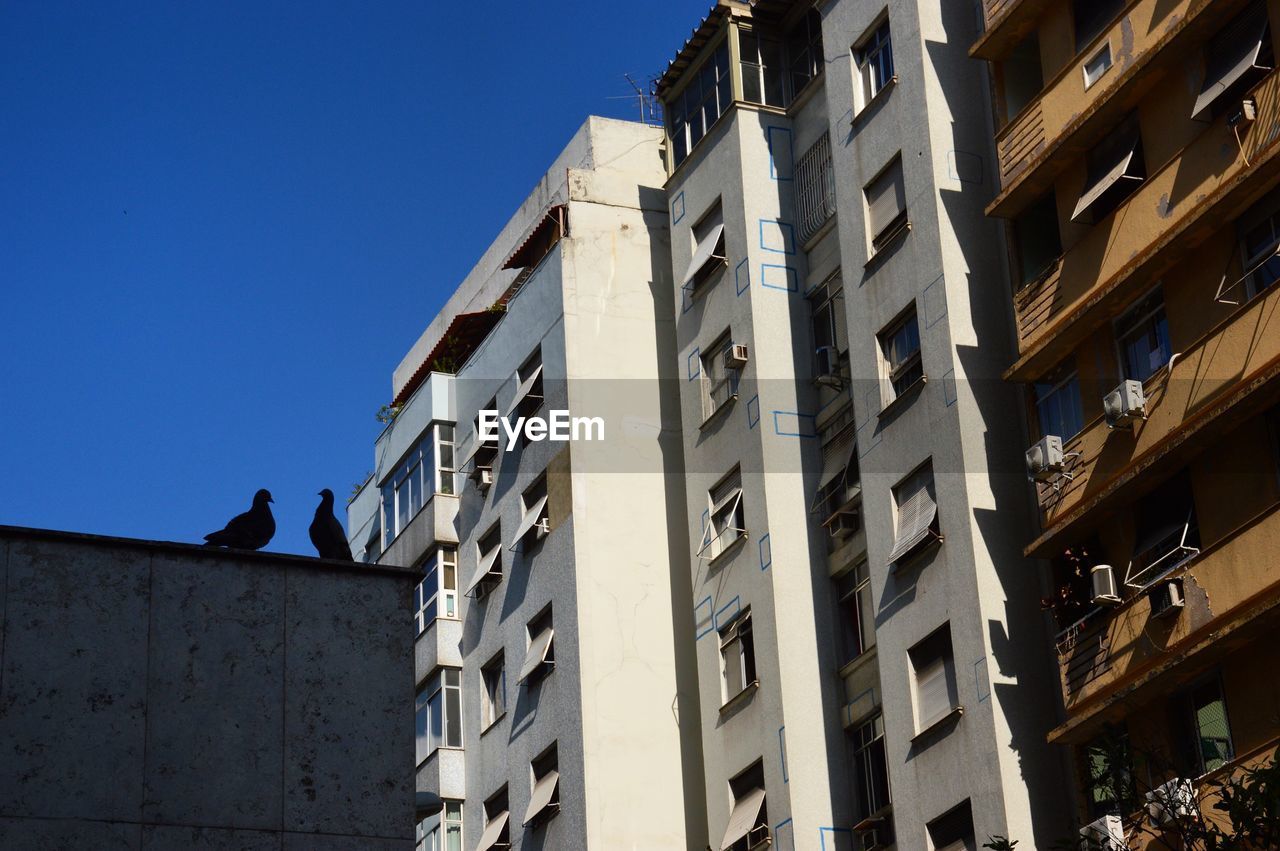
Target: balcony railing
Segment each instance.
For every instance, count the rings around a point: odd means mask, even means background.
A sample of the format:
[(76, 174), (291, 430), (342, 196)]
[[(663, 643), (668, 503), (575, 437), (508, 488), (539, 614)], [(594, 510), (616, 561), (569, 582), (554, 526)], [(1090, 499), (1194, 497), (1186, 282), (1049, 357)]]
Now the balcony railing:
[[(1106, 298), (1118, 299), (1122, 283), (1147, 284), (1196, 249), (1197, 242), (1180, 237), (1212, 210), (1218, 221), (1229, 221), (1252, 189), (1242, 178), (1271, 160), (1280, 148), (1280, 72), (1271, 72), (1250, 94), (1257, 104), (1257, 118), (1251, 124), (1232, 129), (1224, 116), (1193, 140), (1180, 155), (1148, 178), (1130, 197), (1061, 257), (1056, 272), (1021, 290), (1014, 299), (1021, 357), (1009, 375), (1022, 381), (1061, 358), (1088, 335), (1090, 323), (1080, 321), (1087, 312), (1101, 316), (1097, 309)], [(1158, 228), (1130, 226), (1150, 222), (1168, 223)]]
[[(1052, 77), (1033, 103), (996, 134), (1000, 172), (1004, 179), (1002, 189), (991, 210), (999, 215), (1008, 215), (1021, 204), (1040, 194), (1083, 145), (1074, 144), (1066, 156), (1051, 156), (1084, 132), (1100, 139), (1105, 133), (1105, 127), (1120, 116), (1102, 115), (1104, 105), (1109, 112), (1123, 108), (1119, 101), (1129, 101), (1135, 87), (1148, 85), (1157, 76), (1140, 72), (1157, 58), (1169, 66), (1199, 45), (1188, 31), (1216, 4), (1211, 0), (1138, 0), (1104, 32)], [(1094, 58), (1105, 43), (1110, 45), (1112, 65), (1088, 86), (1082, 67)], [(1033, 122), (1040, 141), (1039, 145), (1017, 144), (1015, 138), (1027, 135)], [(1028, 167), (1035, 161), (1036, 186), (1020, 187), (1030, 175)]]
[[(1280, 505), (1276, 505), (1250, 520), (1232, 534), (1202, 551), (1185, 550), (1156, 574), (1149, 574), (1138, 589), (1131, 589), (1125, 602), (1115, 609), (1095, 609), (1056, 637), (1061, 686), (1068, 714), (1085, 701), (1148, 671), (1163, 659), (1175, 659), (1188, 652), (1202, 636), (1252, 609), (1247, 607), (1258, 599), (1280, 595), (1280, 561), (1274, 558), (1274, 537), (1280, 525)], [(1151, 589), (1162, 581), (1181, 576), (1186, 592), (1186, 608), (1159, 630), (1152, 630)]]

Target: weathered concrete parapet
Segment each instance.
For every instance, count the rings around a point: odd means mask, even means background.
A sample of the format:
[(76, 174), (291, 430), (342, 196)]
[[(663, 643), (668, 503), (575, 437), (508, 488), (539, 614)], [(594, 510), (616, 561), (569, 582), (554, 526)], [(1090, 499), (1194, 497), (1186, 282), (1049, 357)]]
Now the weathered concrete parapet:
[(414, 573), (406, 570), (265, 553), (232, 552), (185, 545), (0, 526), (0, 848), (131, 848), (413, 849), (413, 639), (409, 609)]

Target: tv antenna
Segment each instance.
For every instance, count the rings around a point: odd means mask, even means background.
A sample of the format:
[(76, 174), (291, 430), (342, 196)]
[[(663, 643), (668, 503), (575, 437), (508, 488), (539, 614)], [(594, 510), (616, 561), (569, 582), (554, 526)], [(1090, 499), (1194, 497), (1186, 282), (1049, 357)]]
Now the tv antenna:
[(641, 123), (653, 125), (662, 123), (662, 117), (661, 104), (653, 94), (641, 87), (630, 73), (623, 73), (624, 78), (634, 91), (633, 95), (611, 96), (606, 99), (622, 99), (631, 100), (636, 103), (639, 114), (639, 119)]

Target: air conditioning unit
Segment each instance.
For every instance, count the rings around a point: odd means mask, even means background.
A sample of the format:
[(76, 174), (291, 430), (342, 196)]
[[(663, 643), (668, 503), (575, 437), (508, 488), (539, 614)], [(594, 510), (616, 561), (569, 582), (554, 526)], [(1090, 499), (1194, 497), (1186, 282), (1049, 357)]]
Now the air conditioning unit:
[(494, 476), (492, 468), (488, 467), (478, 467), (476, 470), (476, 482), (479, 488), (486, 489), (492, 485), (494, 481)]
[(861, 851), (875, 851), (884, 847), (879, 829), (869, 829), (860, 832), (860, 845)]
[(1150, 599), (1152, 615), (1157, 618), (1176, 618), (1184, 606), (1183, 588), (1181, 580), (1169, 580), (1160, 583), (1150, 592)]
[(853, 536), (860, 528), (860, 522), (857, 512), (848, 510), (842, 510), (833, 515), (827, 526), (829, 532), (834, 538), (843, 539)]
[(1063, 473), (1065, 464), (1062, 441), (1060, 437), (1055, 435), (1047, 435), (1029, 449), (1025, 454), (1028, 475), (1032, 480), (1042, 482), (1051, 481)]
[(536, 522), (534, 527), (536, 539), (541, 539), (547, 536), (550, 532), (549, 519), (545, 517)]
[(1102, 817), (1080, 829), (1080, 836), (1093, 847), (1107, 851), (1127, 851), (1127, 844), (1121, 816), (1110, 814)]
[(740, 369), (746, 366), (748, 359), (748, 347), (743, 344), (732, 344), (725, 350), (724, 357), (724, 366), (728, 369)]
[(1122, 601), (1119, 595), (1114, 571), (1111, 565), (1102, 564), (1093, 566), (1090, 571), (1092, 590), (1092, 601), (1094, 605), (1103, 606), (1118, 606)]
[(1241, 102), (1239, 107), (1231, 112), (1228, 117), (1228, 125), (1234, 128), (1254, 122), (1257, 117), (1257, 104), (1255, 98), (1246, 98)]
[(1199, 812), (1194, 785), (1190, 779), (1178, 778), (1161, 785), (1146, 794), (1146, 807), (1148, 815), (1156, 825), (1165, 825), (1175, 823), (1181, 820), (1198, 818)]
[(1141, 381), (1129, 379), (1122, 382), (1119, 386), (1104, 397), (1103, 404), (1105, 421), (1109, 428), (1131, 427), (1134, 422), (1146, 419), (1146, 401)]

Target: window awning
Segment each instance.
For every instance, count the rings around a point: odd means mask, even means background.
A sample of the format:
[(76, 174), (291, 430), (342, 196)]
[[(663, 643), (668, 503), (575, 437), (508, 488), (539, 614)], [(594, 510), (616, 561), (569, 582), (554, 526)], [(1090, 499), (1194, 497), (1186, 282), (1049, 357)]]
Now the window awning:
[(682, 282), (682, 286), (687, 289), (692, 289), (696, 282), (700, 281), (706, 271), (715, 262), (725, 260), (725, 248), (724, 225), (720, 224), (714, 227), (698, 245)]
[(899, 507), (898, 533), (894, 546), (887, 559), (888, 563), (892, 564), (902, 558), (932, 534), (932, 526), (936, 517), (937, 506), (927, 487), (923, 486)]
[(811, 513), (818, 509), (824, 490), (838, 477), (844, 476), (848, 468), (853, 461), (856, 444), (853, 438), (852, 430), (846, 435), (837, 437), (830, 448), (826, 450), (822, 470), (810, 509)]
[(488, 442), (481, 441), (479, 434), (473, 434), (473, 438), (467, 453), (458, 468), (460, 470), (466, 470), (472, 463), (480, 452), (484, 449), (497, 452), (498, 447), (498, 442), (500, 439), (496, 437)]
[[(482, 556), (476, 572), (464, 590), (464, 595), (473, 596), (475, 591), (486, 578), (490, 578), (490, 574), (495, 572), (495, 567), (501, 551), (502, 546), (498, 545)], [(497, 575), (491, 578), (500, 578), (501, 574), (497, 571)]]
[(552, 770), (536, 781), (531, 793), (530, 802), (524, 818), (523, 825), (527, 826), (535, 820), (547, 807), (551, 802), (557, 788), (559, 775), (557, 770)]
[(1212, 105), (1221, 95), (1253, 69), (1270, 70), (1261, 57), (1270, 31), (1266, 3), (1254, 2), (1210, 40), (1206, 48), (1206, 73), (1202, 88), (1193, 108), (1192, 120), (1208, 119)]
[(517, 682), (522, 685), (537, 669), (540, 665), (546, 662), (551, 648), (554, 635), (554, 629), (549, 627), (540, 633), (531, 641), (526, 657), (519, 674)]
[(535, 266), (545, 257), (567, 231), (567, 206), (562, 204), (553, 206), (546, 212), (524, 241), (503, 265), (502, 269), (522, 269)]
[(542, 374), (543, 367), (540, 363), (536, 368), (518, 387), (515, 396), (503, 417), (509, 418), (514, 413), (529, 396), (535, 384)]
[(477, 847), (477, 851), (487, 851), (496, 845), (509, 819), (509, 811), (504, 810), (487, 823)]
[(760, 813), (765, 801), (765, 791), (761, 789), (754, 789), (737, 800), (731, 813), (721, 846), (721, 851), (726, 851), (748, 834), (758, 821)]
[(735, 487), (714, 504), (709, 515), (713, 518), (720, 516), (731, 503), (741, 499), (742, 493), (741, 487)]
[(524, 515), (509, 549), (514, 550), (532, 530), (542, 517), (548, 497), (544, 495), (535, 502)]
[(431, 372), (435, 370), (456, 374), (506, 313), (501, 309), (492, 309), (459, 314), (453, 318), (432, 349), (402, 388), (396, 394), (391, 404), (396, 407), (404, 405)]
[(1140, 140), (1136, 129), (1128, 133), (1109, 153), (1110, 157), (1096, 174), (1090, 174), (1090, 178), (1071, 216), (1071, 221), (1076, 222), (1084, 217), (1105, 192), (1124, 180), (1141, 180), (1140, 175), (1130, 173), (1131, 166), (1135, 165)]

